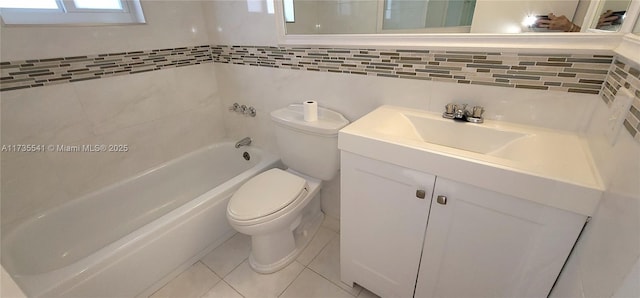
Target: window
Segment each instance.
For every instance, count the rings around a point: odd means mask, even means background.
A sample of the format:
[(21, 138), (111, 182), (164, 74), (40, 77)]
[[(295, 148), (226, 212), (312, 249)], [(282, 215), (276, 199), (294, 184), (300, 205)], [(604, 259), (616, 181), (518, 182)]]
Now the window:
[(0, 0), (0, 15), (5, 24), (107, 24), (130, 23), (144, 23), (145, 21), (139, 0)]
[(295, 22), (294, 1), (292, 0), (283, 0), (283, 5), (285, 22), (289, 23), (293, 23)]

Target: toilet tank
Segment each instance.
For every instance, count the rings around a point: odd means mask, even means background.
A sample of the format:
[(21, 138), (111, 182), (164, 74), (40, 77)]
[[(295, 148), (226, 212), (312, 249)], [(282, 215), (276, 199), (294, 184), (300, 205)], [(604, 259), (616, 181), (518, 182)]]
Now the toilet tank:
[(271, 117), (275, 124), (277, 143), (283, 163), (290, 168), (303, 174), (323, 180), (331, 180), (338, 172), (340, 160), (337, 144), (338, 138), (338, 131), (350, 122), (340, 113), (318, 106), (318, 121), (308, 122), (304, 121), (303, 104), (294, 104), (287, 107), (273, 111)]

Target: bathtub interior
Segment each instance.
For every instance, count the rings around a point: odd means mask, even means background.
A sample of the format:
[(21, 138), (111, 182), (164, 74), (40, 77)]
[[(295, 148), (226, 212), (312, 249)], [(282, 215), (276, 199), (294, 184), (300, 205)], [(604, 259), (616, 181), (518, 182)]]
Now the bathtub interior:
[[(153, 221), (244, 171), (253, 167), (261, 161), (260, 152), (251, 148), (241, 150), (234, 148), (232, 143), (221, 143), (206, 147), (134, 176), (121, 182), (87, 195), (30, 219), (5, 235), (2, 244), (2, 265), (13, 275), (33, 275), (52, 271), (69, 265), (81, 259)], [(254, 157), (248, 161), (241, 157), (246, 150)], [(230, 160), (228, 156), (237, 156), (237, 160)]]

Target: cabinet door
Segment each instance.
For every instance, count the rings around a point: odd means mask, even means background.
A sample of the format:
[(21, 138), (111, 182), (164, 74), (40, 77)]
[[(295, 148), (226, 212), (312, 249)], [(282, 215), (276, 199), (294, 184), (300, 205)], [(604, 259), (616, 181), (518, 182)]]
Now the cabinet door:
[(342, 152), (341, 173), (341, 280), (349, 285), (355, 282), (375, 293), (384, 297), (413, 297), (420, 257), (435, 176), (373, 160), (349, 153)]
[[(585, 216), (511, 197), (438, 177), (428, 225), (426, 233), (415, 297), (547, 297), (586, 220)], [(442, 197), (439, 201), (437, 196), (446, 196), (446, 205)]]

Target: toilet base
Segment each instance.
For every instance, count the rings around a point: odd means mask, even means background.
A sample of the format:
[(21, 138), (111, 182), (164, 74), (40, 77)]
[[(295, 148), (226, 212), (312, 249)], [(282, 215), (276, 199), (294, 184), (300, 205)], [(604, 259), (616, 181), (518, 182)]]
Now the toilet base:
[(267, 274), (275, 272), (285, 267), (295, 260), (308, 244), (315, 234), (321, 225), (324, 218), (324, 215), (320, 209), (318, 197), (308, 204), (308, 212), (303, 213), (299, 221), (292, 225), (294, 229), (287, 229), (276, 235), (271, 234), (263, 237), (259, 236), (252, 236), (252, 246), (249, 258), (249, 263), (252, 269), (257, 272), (263, 274)]

